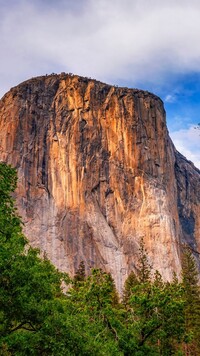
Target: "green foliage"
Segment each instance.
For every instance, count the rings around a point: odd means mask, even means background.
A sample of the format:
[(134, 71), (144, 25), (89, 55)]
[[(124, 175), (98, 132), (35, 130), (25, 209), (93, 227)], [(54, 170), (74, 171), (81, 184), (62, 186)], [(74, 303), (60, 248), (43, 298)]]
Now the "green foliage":
[[(126, 319), (129, 338), (127, 351), (129, 355), (134, 346), (135, 354), (142, 355), (146, 353), (150, 355), (169, 355), (173, 354), (181, 348), (181, 344), (184, 336), (184, 310), (183, 289), (175, 277), (171, 284), (164, 282), (159, 272), (157, 270), (151, 280), (151, 268), (148, 259), (143, 240), (142, 239), (139, 251), (139, 267), (137, 276), (132, 272), (125, 283), (124, 299), (123, 300), (127, 310)], [(131, 344), (130, 339), (132, 343), (131, 349), (128, 348)]]
[(126, 280), (124, 285), (123, 298), (123, 304), (125, 304), (128, 308), (129, 302), (129, 300), (132, 293), (132, 289), (139, 283), (138, 279), (133, 271), (131, 271), (131, 272)]
[(77, 271), (76, 272), (74, 278), (74, 284), (75, 286), (80, 284), (78, 283), (84, 282), (86, 276), (85, 271), (85, 266), (84, 261), (81, 261)]
[(138, 349), (142, 351), (151, 350), (156, 354), (171, 355), (170, 352), (174, 351), (174, 345), (181, 342), (184, 334), (184, 316), (183, 318), (184, 302), (182, 296), (182, 290), (180, 285), (175, 285), (163, 282), (157, 275), (153, 282), (137, 283), (132, 289), (132, 295), (130, 296), (129, 303), (128, 324), (131, 331), (135, 338)]
[(186, 335), (185, 340), (187, 345), (186, 346), (189, 354), (189, 351), (191, 355), (196, 355), (200, 354), (200, 296), (199, 277), (195, 261), (190, 248), (185, 246), (183, 249), (182, 260), (182, 284), (184, 291), (185, 305), (186, 303), (185, 309), (185, 313)]
[(138, 273), (137, 274), (139, 282), (143, 283), (149, 281), (151, 276), (151, 267), (149, 263), (148, 258), (147, 251), (146, 251), (143, 238), (142, 239), (140, 244), (139, 253), (138, 269)]
[[(21, 222), (16, 212), (14, 205), (14, 201), (11, 195), (14, 191), (16, 187), (17, 182), (17, 178), (16, 171), (9, 166), (3, 163), (0, 163), (0, 245), (1, 251), (10, 246), (11, 250), (14, 244), (18, 252), (23, 251), (26, 241), (25, 237), (22, 234), (21, 226)], [(18, 243), (15, 245), (16, 239)], [(4, 257), (3, 252), (2, 253), (2, 257)]]
[(84, 323), (84, 331), (89, 336), (88, 345), (92, 340), (93, 345), (92, 350), (89, 351), (91, 355), (121, 355), (117, 341), (118, 337), (116, 329), (116, 323), (120, 324), (117, 317), (118, 313), (118, 297), (114, 283), (111, 275), (106, 273), (99, 269), (93, 269), (90, 276), (86, 278), (84, 283), (79, 284), (78, 288), (73, 288), (68, 291), (69, 297), (72, 307), (74, 317), (76, 317)]

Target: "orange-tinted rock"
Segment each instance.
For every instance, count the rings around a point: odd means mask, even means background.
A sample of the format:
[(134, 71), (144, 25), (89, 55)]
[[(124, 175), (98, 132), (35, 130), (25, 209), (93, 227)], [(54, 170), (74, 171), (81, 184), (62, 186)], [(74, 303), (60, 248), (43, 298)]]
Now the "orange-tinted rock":
[(0, 158), (18, 168), (19, 180), (17, 194), (17, 202), (19, 210), (25, 224), (24, 231), (33, 246), (37, 246), (46, 253), (58, 268), (73, 274), (82, 259), (89, 266), (97, 266), (111, 272), (120, 291), (129, 271), (136, 268), (139, 243), (143, 237), (152, 266), (160, 271), (165, 279), (171, 279), (173, 271), (180, 272), (180, 243), (186, 241), (195, 249), (200, 247), (200, 171), (177, 153), (169, 137), (165, 120), (165, 113), (162, 101), (153, 94), (139, 90), (113, 87), (93, 80), (76, 76), (61, 74), (32, 79), (19, 85), (6, 94), (0, 102)]

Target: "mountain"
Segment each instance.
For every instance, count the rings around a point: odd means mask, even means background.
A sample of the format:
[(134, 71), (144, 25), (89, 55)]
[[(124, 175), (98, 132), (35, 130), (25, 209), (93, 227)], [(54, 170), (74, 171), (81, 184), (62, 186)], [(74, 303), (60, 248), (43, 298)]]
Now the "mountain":
[(97, 81), (70, 74), (62, 73), (58, 75), (43, 76), (31, 79), (10, 90), (0, 101), (0, 159), (17, 168), (19, 180), (16, 195), (18, 209), (24, 223), (24, 232), (34, 247), (39, 247), (59, 269), (73, 274), (83, 259), (88, 269), (96, 266), (112, 273), (119, 292), (131, 270), (137, 270), (137, 260), (139, 244), (142, 238), (148, 252), (149, 260), (154, 270), (158, 269), (166, 280), (172, 278), (173, 271), (180, 273), (180, 248), (183, 243), (188, 244), (194, 252), (200, 250), (200, 171), (176, 150), (168, 134), (163, 103), (157, 96), (145, 91), (111, 86)]

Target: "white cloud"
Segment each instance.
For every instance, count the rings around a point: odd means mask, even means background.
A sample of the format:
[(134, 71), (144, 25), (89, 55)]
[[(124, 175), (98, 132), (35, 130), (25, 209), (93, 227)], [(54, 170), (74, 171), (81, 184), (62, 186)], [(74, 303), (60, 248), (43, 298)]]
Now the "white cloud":
[(0, 70), (2, 91), (9, 89), (9, 85), (17, 84), (17, 82), (38, 74), (42, 74), (51, 71), (58, 72), (63, 70), (85, 75), (109, 82), (117, 83), (119, 79), (135, 81), (147, 80), (154, 82), (161, 80), (169, 71), (181, 73), (185, 71), (200, 70), (200, 2), (195, 0), (166, 0), (162, 2), (158, 0), (87, 0), (77, 1), (78, 5), (74, 6), (72, 1), (46, 2), (47, 6), (41, 1), (31, 2), (27, 0), (20, 0), (3, 6), (0, 2), (2, 16), (0, 24), (0, 41), (1, 47)]
[(170, 103), (174, 103), (176, 100), (176, 95), (172, 94), (170, 94), (166, 95), (166, 97), (164, 98), (164, 102)]
[(200, 169), (200, 130), (193, 127), (191, 127), (187, 129), (182, 129), (178, 131), (172, 132), (171, 131), (170, 135), (178, 151), (183, 154), (186, 158), (190, 160), (194, 163), (196, 167)]

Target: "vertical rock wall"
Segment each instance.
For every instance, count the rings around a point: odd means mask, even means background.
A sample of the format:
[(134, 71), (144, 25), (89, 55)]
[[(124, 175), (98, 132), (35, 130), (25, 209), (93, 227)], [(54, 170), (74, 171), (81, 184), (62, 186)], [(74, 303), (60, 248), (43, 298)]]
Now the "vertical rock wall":
[(87, 267), (98, 266), (112, 273), (119, 291), (130, 271), (137, 268), (138, 245), (143, 237), (153, 267), (161, 272), (165, 279), (170, 279), (174, 270), (180, 273), (180, 245), (184, 240), (195, 248), (200, 248), (200, 173), (195, 167), (176, 152), (168, 134), (162, 101), (157, 97), (147, 92), (124, 88), (118, 88), (85, 78), (63, 74), (36, 78), (23, 83), (16, 87), (6, 94), (0, 102), (0, 159), (17, 167), (19, 178), (17, 194), (17, 203), (24, 222), (24, 231), (33, 246), (37, 246), (46, 253), (58, 268), (73, 274), (82, 259)]

